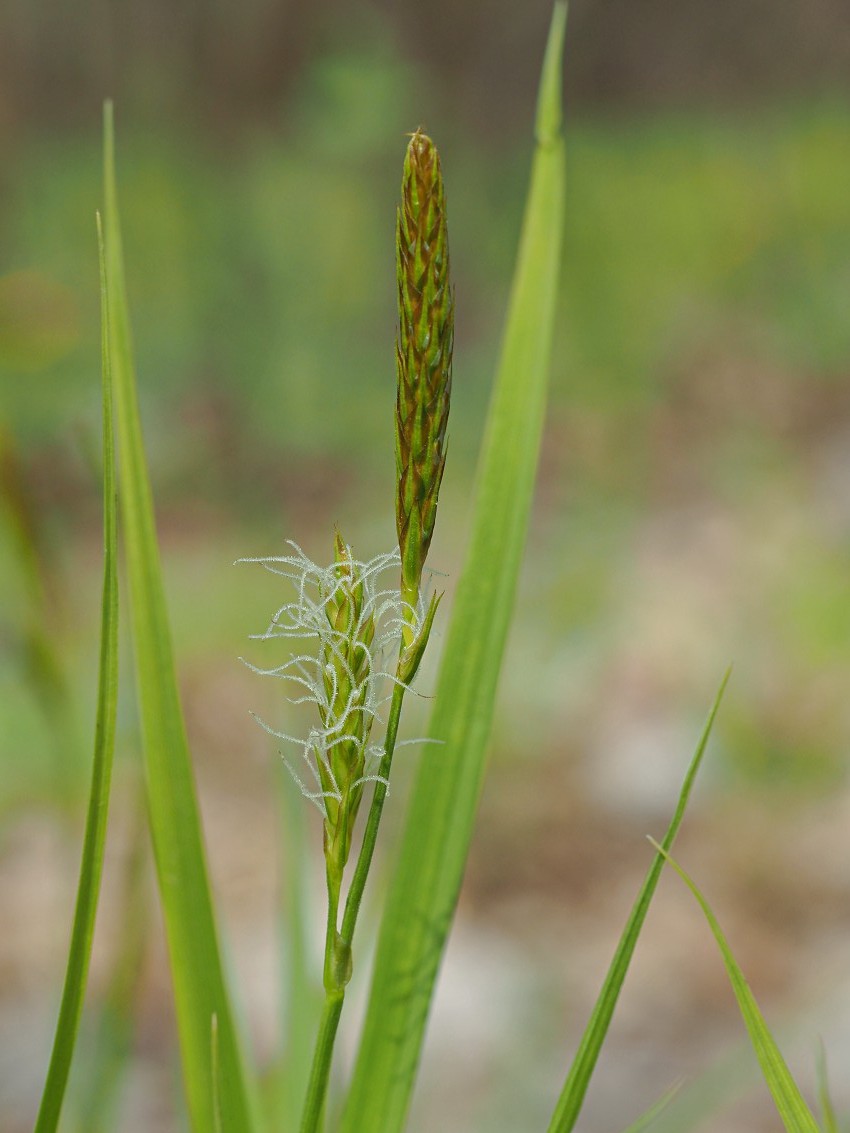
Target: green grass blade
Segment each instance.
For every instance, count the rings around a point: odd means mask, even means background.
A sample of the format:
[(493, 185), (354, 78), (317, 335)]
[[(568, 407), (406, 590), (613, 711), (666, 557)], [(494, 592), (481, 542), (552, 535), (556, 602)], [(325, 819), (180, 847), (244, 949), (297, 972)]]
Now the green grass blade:
[(70, 1127), (81, 1133), (113, 1133), (118, 1124), (117, 1116), (123, 1082), (131, 1055), (144, 969), (145, 946), (148, 938), (151, 912), (147, 880), (149, 844), (146, 809), (142, 785), (134, 776), (132, 817), (128, 841), (129, 850), (120, 877), (121, 896), (116, 922), (120, 927), (116, 950), (100, 1004), (93, 1036), (90, 1042), (87, 1073), (75, 1092), (75, 1119)]
[(839, 1133), (839, 1126), (837, 1116), (833, 1105), (829, 1087), (827, 1068), (826, 1052), (822, 1040), (818, 1046), (817, 1064), (818, 1099), (822, 1117), (822, 1127), (825, 1133)]
[(280, 852), (281, 888), (280, 920), (282, 1005), (281, 1047), (268, 1072), (264, 1086), (269, 1127), (282, 1130), (298, 1130), (311, 1067), (317, 1020), (320, 1014), (323, 1000), (318, 957), (315, 967), (311, 964), (312, 955), (306, 931), (312, 920), (310, 896), (312, 885), (312, 865), (306, 807), (302, 795), (293, 789), (291, 775), (281, 767), (277, 775), (280, 806)]
[(688, 1133), (703, 1128), (710, 1117), (720, 1121), (718, 1116), (724, 1109), (732, 1105), (760, 1079), (758, 1063), (748, 1043), (742, 1042), (734, 1045), (705, 1070), (682, 1085), (663, 1111), (656, 1116), (652, 1133)]
[(693, 880), (666, 850), (653, 843), (683, 880), (701, 907), (719, 947), (743, 1019), (748, 1031), (765, 1080), (784, 1125), (788, 1133), (818, 1133), (819, 1127), (807, 1105), (788, 1068), (779, 1049), (766, 1024), (751, 990), (733, 955), (714, 913)]
[(57, 1129), (76, 1040), (89, 967), (102, 870), (114, 749), (118, 685), (118, 648), (117, 511), (116, 499), (112, 372), (110, 364), (109, 332), (106, 271), (101, 224), (98, 216), (98, 230), (102, 315), (102, 346), (104, 565), (102, 596), (99, 673), (92, 777), (74, 919), (63, 993), (48, 1072), (35, 1128), (36, 1133), (46, 1133)]
[(312, 879), (307, 812), (300, 794), (293, 791), (289, 773), (280, 770), (282, 821), (287, 825), (281, 848), (286, 855), (285, 872), (288, 936), (286, 979), (287, 1018), (286, 1023), (286, 1104), (285, 1119), (279, 1127), (294, 1130), (298, 1127), (310, 1072), (316, 1023), (322, 1004), (320, 974), (312, 964), (306, 929), (312, 923), (310, 897)]
[[(150, 485), (139, 418), (124, 277), (114, 169), (114, 145), (111, 106), (105, 111), (105, 225), (109, 296), (110, 332), (121, 471), (120, 488), (125, 557), (130, 585), (130, 605), (150, 821), (170, 958), (187, 1101), (193, 1127), (200, 1133), (207, 1133), (215, 1127), (214, 1096), (219, 1098), (222, 1128), (228, 1133), (245, 1133), (255, 1127), (257, 1108), (248, 1087), (235, 1021), (225, 984), (203, 846), (199, 814), (177, 685), (161, 574)], [(210, 1036), (213, 1018), (217, 1019), (218, 1082), (214, 1084)]]
[(659, 1117), (668, 1107), (680, 1089), (680, 1084), (675, 1084), (642, 1115), (626, 1129), (624, 1133), (642, 1133), (653, 1126)]
[(345, 1133), (392, 1133), (402, 1127), (410, 1098), (436, 975), (457, 899), (483, 774), (500, 668), (512, 609), (533, 491), (544, 414), (561, 251), (564, 192), (564, 153), (561, 132), (561, 56), (567, 7), (556, 4), (544, 65), (537, 119), (537, 143), (506, 329), (480, 463), (478, 489), (469, 554), (459, 585), (437, 687), (434, 712), (427, 734), (441, 743), (421, 763), (396, 870), (380, 932), (371, 993), (358, 1058), (341, 1125)]
[[(599, 995), (573, 1061), (549, 1126), (549, 1133), (570, 1133), (577, 1120), (597, 1061), (611, 1022), (618, 998), (664, 864), (661, 852), (655, 856), (641, 888), (619, 942)], [(675, 811), (662, 844), (665, 849), (672, 847), (685, 813), (690, 796), (731, 671), (727, 670), (722, 680), (683, 782)]]

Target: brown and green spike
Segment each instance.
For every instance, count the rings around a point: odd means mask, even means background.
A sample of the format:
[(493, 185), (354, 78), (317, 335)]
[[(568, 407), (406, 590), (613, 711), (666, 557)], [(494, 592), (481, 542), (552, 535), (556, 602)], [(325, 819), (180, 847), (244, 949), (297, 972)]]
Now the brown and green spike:
[[(438, 495), (445, 462), (447, 425), (450, 401), (454, 316), (454, 295), (450, 280), (445, 200), (439, 157), (431, 139), (418, 130), (412, 136), (406, 152), (397, 227), (397, 256), (399, 331), (396, 351), (398, 379), (396, 415), (397, 528), (401, 558), (401, 596), (412, 609), (416, 608), (422, 572), (434, 529)], [(412, 618), (406, 618), (405, 646), (413, 639)]]

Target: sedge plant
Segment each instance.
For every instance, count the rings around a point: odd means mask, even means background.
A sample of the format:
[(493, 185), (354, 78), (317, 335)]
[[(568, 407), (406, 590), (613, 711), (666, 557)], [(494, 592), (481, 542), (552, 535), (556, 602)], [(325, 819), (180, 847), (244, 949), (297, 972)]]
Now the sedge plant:
[[(330, 565), (314, 564), (295, 543), (286, 554), (252, 559), (294, 587), (259, 639), (295, 643), (289, 658), (259, 671), (286, 682), (294, 700), (309, 705), (313, 723), (303, 739), (263, 726), (288, 744), (290, 770), (322, 817), (327, 909), (322, 978), (324, 995), (301, 1116), (302, 1133), (329, 1127), (329, 1084), (335, 1039), (355, 959), (354, 938), (388, 791), (404, 699), (420, 668), (441, 600), (430, 584), (427, 562), (446, 459), (455, 315), (442, 168), (432, 139), (417, 129), (407, 144), (396, 233), (398, 300), (395, 418), (395, 512), (398, 547), (370, 559), (359, 559), (339, 531), (334, 532)], [(532, 172), (510, 302), (479, 465), (469, 547), (449, 622), (427, 736), (439, 745), (440, 758), (419, 767), (382, 915), (362, 1033), (334, 1127), (344, 1133), (401, 1133), (406, 1123), (436, 978), (451, 924), (473, 828), (532, 499), (543, 424), (560, 267), (565, 190), (560, 68), (567, 6), (556, 3), (542, 72)], [(65, 992), (37, 1127), (38, 1133), (57, 1130), (84, 995), (103, 852), (118, 683), (116, 558), (120, 537), (128, 576), (127, 619), (132, 631), (149, 823), (171, 968), (188, 1121), (194, 1133), (268, 1133), (257, 1068), (247, 1056), (222, 950), (177, 682), (138, 404), (119, 222), (111, 106), (105, 114), (105, 203), (102, 248), (103, 310), (105, 568), (101, 676), (91, 800)], [(576, 1124), (663, 866), (670, 857), (723, 691), (725, 677), (687, 771), (671, 823), (652, 860), (552, 1112), (549, 1133), (570, 1133)], [(689, 877), (680, 870), (710, 922), (767, 1083), (788, 1133), (809, 1133), (818, 1127), (775, 1044), (712, 912)], [(650, 1129), (663, 1101), (631, 1127)], [(824, 1128), (836, 1127), (830, 1108), (824, 1104)], [(121, 512), (114, 506), (116, 469)]]
[[(423, 593), (423, 573), (435, 525), (439, 492), (445, 465), (454, 336), (454, 296), (451, 282), (445, 196), (440, 160), (433, 141), (419, 129), (411, 135), (405, 158), (396, 237), (398, 328), (396, 349), (397, 389), (395, 421), (397, 550), (361, 563), (339, 533), (335, 534), (333, 563), (323, 570), (294, 545), (292, 555), (253, 560), (293, 582), (298, 598), (278, 609), (262, 639), (314, 639), (315, 654), (298, 654), (277, 668), (258, 671), (290, 681), (298, 693), (290, 700), (315, 704), (319, 719), (304, 741), (296, 741), (313, 783), (306, 785), (292, 769), (304, 792), (321, 810), (328, 903), (323, 972), (325, 997), (301, 1125), (303, 1133), (318, 1130), (324, 1110), (334, 1044), (346, 990), (353, 969), (352, 942), (387, 793), (405, 692), (416, 676), (429, 639), (441, 595)], [(343, 881), (364, 789), (370, 781), (375, 783), (362, 841), (340, 920)], [(386, 699), (389, 703), (384, 741), (378, 745), (369, 742)], [(398, 570), (396, 587), (385, 585), (384, 575)], [(384, 682), (393, 690), (382, 698)]]

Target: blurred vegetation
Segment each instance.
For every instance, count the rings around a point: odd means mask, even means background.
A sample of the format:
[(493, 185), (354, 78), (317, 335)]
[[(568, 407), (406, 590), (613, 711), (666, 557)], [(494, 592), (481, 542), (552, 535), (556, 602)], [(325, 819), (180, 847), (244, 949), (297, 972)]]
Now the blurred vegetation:
[[(551, 11), (549, 0), (529, 0), (520, 6), (505, 0), (432, 0), (426, 7), (413, 0), (314, 0), (310, 4), (249, 0), (236, 5), (199, 0), (100, 3), (95, 0), (5, 0), (0, 41), (0, 128), (15, 138), (36, 123), (48, 128), (91, 120), (107, 91), (120, 105), (156, 120), (182, 113), (204, 129), (243, 127), (246, 121), (273, 123), (293, 105), (317, 59), (342, 45), (367, 58), (377, 42), (425, 76), (432, 94), (468, 132), (471, 127), (492, 137), (521, 136), (529, 119), (539, 53)], [(571, 0), (570, 35), (575, 46), (565, 78), (571, 105), (616, 107), (720, 103), (846, 87), (850, 53), (845, 0), (750, 0), (745, 5), (732, 0), (641, 0)]]
[[(4, 169), (0, 227), (0, 417), (14, 445), (54, 584), (49, 633), (73, 670), (86, 649), (97, 532), (98, 300), (93, 214), (100, 195), (99, 100), (110, 82), (118, 95), (119, 167), (142, 397), (162, 522), (188, 560), (169, 567), (189, 588), (175, 612), (187, 654), (212, 646), (231, 655), (256, 618), (246, 614), (227, 564), (240, 553), (274, 552), (286, 534), (309, 542), (343, 519), (349, 537), (383, 545), (391, 540), (393, 271), (391, 253), (398, 163), (405, 132), (421, 122), (440, 140), (447, 176), (458, 299), (457, 374), (444, 520), (434, 548), (451, 571), (462, 552), (466, 504), (509, 277), (529, 154), (525, 131), (547, 4), (491, 28), (481, 6), (445, 6), (444, 51), (420, 36), (413, 7), (278, 9), (257, 1), (248, 14), (205, 5), (116, 7), (112, 20), (75, 55), (97, 15), (56, 3), (52, 20), (21, 3), (4, 15), (19, 53), (3, 81), (3, 130), (14, 158)], [(761, 776), (778, 767), (839, 773), (837, 750), (850, 725), (835, 691), (850, 662), (846, 622), (850, 511), (847, 507), (850, 334), (849, 94), (836, 83), (842, 11), (822, 0), (780, 88), (776, 57), (761, 60), (750, 38), (723, 56), (712, 37), (729, 5), (686, 5), (693, 22), (660, 0), (646, 6), (646, 28), (616, 4), (593, 6), (575, 1), (568, 46), (569, 210), (553, 390), (529, 579), (528, 650), (556, 658), (531, 690), (518, 664), (516, 698), (558, 705), (630, 677), (634, 652), (646, 651), (649, 686), (634, 693), (639, 705), (680, 695), (697, 715), (725, 662), (747, 644), (740, 718), (725, 725), (731, 764)], [(4, 746), (37, 748), (38, 712), (19, 688), (26, 599), (1, 614)], [(4, 539), (0, 565), (5, 594), (25, 593), (25, 564)], [(789, 682), (809, 674), (819, 708), (787, 704)], [(778, 5), (768, 35), (786, 45), (796, 25), (791, 5)], [(674, 82), (669, 58), (689, 33), (693, 41)], [(652, 27), (669, 31), (652, 58), (642, 48)], [(211, 588), (200, 595), (191, 583), (201, 570)]]
[[(464, 550), (474, 465), (507, 295), (531, 147), (527, 131), (550, 2), (332, 3), (85, 3), (8, 0), (0, 14), (0, 658), (0, 821), (46, 807), (81, 814), (90, 757), (100, 579), (99, 304), (94, 212), (101, 199), (101, 100), (115, 97), (125, 251), (140, 384), (173, 625), (195, 758), (202, 776), (213, 766), (238, 846), (260, 811), (237, 808), (242, 783), (270, 758), (247, 717), (262, 694), (234, 660), (279, 598), (274, 585), (231, 566), (237, 556), (278, 553), (289, 536), (317, 559), (330, 554), (334, 522), (365, 558), (393, 541), (394, 215), (405, 134), (421, 123), (441, 145), (458, 305), (450, 452), (431, 560), (454, 582)], [(850, 19), (845, 0), (737, 4), (732, 0), (571, 0), (566, 65), (568, 208), (551, 403), (522, 593), (500, 695), (491, 815), (472, 883), (496, 888), (567, 885), (570, 870), (626, 820), (665, 813), (721, 672), (736, 662), (706, 774), (721, 820), (744, 836), (733, 867), (747, 909), (791, 908), (770, 871), (797, 851), (782, 822), (847, 784), (850, 655)], [(129, 680), (119, 720), (119, 761), (137, 746)], [(755, 820), (775, 801), (775, 833)], [(119, 762), (117, 790), (134, 783)], [(515, 847), (531, 845), (524, 867)]]

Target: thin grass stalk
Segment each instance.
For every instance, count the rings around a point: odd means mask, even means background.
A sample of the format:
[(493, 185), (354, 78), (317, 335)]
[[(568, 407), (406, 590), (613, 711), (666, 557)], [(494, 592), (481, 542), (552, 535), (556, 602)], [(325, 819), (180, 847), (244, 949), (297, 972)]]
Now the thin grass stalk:
[(36, 1133), (52, 1133), (58, 1126), (77, 1035), (88, 974), (103, 864), (116, 726), (118, 669), (118, 643), (117, 520), (112, 372), (110, 357), (108, 293), (102, 228), (97, 216), (102, 317), (103, 517), (104, 564), (101, 615), (99, 682), (91, 785), (72, 934), (62, 998), (48, 1072), (35, 1127)]
[[(660, 850), (653, 859), (627, 921), (568, 1073), (549, 1125), (549, 1133), (571, 1133), (578, 1119), (591, 1079), (608, 1032), (619, 997), (635, 948), (663, 869), (664, 859)], [(723, 677), (684, 779), (674, 812), (662, 843), (665, 851), (672, 847), (678, 834), (731, 672), (729, 668)]]
[(307, 858), (307, 826), (302, 797), (291, 789), (291, 778), (281, 766), (276, 777), (280, 809), (280, 859), (282, 876), (280, 918), (280, 935), (285, 944), (281, 949), (282, 1002), (281, 1013), (283, 1039), (267, 1082), (269, 1126), (276, 1129), (294, 1130), (299, 1127), (304, 1099), (311, 1071), (313, 1027), (321, 1007), (321, 999), (313, 984), (313, 973), (306, 933), (310, 920), (309, 879), (306, 872)]
[(405, 686), (396, 684), (388, 717), (384, 754), (378, 772), (378, 777), (357, 862), (346, 902), (341, 934), (344, 944), (351, 949), (366, 882), (371, 865), (386, 797), (405, 692)]
[(316, 1133), (322, 1126), (335, 1041), (344, 1001), (344, 986), (336, 990), (327, 990), (322, 1010), (308, 1085), (301, 1125), (301, 1133)]
[(657, 1120), (667, 1109), (681, 1088), (681, 1083), (677, 1083), (671, 1087), (643, 1114), (624, 1131), (624, 1133), (643, 1133), (654, 1126)]
[(333, 955), (338, 951), (350, 959), (358, 916), (373, 856), (386, 797), (406, 686), (400, 683), (395, 686), (388, 716), (384, 751), (360, 850), (345, 905), (342, 925), (338, 935), (336, 929), (339, 893), (329, 893), (329, 901), (324, 964), (326, 995), (316, 1043), (300, 1133), (313, 1133), (320, 1128), (326, 1098), (335, 1041), (344, 1001), (348, 978), (334, 982)]
[(787, 1133), (820, 1133), (818, 1125), (787, 1065), (763, 1017), (748, 983), (733, 954), (714, 912), (693, 879), (664, 847), (650, 839), (656, 850), (685, 883), (701, 909), (719, 948), (730, 983), (764, 1078)]
[(816, 1063), (818, 1100), (821, 1113), (821, 1122), (824, 1133), (840, 1133), (838, 1120), (830, 1092), (828, 1076), (826, 1052), (822, 1038), (818, 1045)]
[(113, 1133), (116, 1127), (116, 1113), (122, 1080), (131, 1052), (151, 913), (148, 887), (149, 839), (142, 781), (133, 776), (133, 810), (128, 841), (129, 848), (121, 879), (121, 903), (117, 922), (120, 926), (120, 934), (100, 1009), (91, 1048), (89, 1074), (78, 1092), (74, 1127), (78, 1133)]

